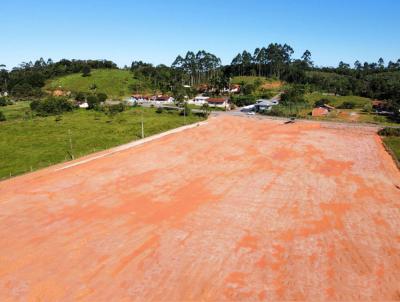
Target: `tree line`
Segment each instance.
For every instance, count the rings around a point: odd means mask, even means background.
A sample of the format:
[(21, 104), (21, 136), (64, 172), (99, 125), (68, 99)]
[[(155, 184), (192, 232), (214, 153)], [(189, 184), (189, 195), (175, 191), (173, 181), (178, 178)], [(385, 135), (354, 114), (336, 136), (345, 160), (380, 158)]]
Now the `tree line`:
[[(204, 50), (194, 51), (189, 51), (184, 55), (178, 55), (171, 65), (154, 65), (140, 61), (133, 61), (129, 68), (132, 72), (134, 77), (139, 80), (131, 89), (135, 92), (139, 93), (146, 90), (183, 94), (202, 85), (212, 86), (217, 93), (228, 86), (232, 77), (239, 76), (249, 76), (272, 77), (289, 83), (306, 85), (311, 90), (318, 90), (343, 95), (351, 94), (392, 101), (400, 104), (400, 59), (386, 63), (381, 57), (377, 62), (364, 62), (356, 61), (353, 65), (340, 61), (337, 67), (320, 67), (313, 64), (311, 51), (307, 50), (303, 52), (300, 58), (293, 58), (294, 50), (289, 44), (271, 43), (267, 46), (259, 47), (252, 51), (245, 50), (237, 54), (229, 65), (222, 65), (219, 57)], [(103, 68), (117, 68), (117, 64), (107, 60), (61, 60), (57, 62), (40, 59), (34, 62), (24, 63), (10, 71), (0, 66), (0, 91), (8, 91), (13, 97), (40, 97), (46, 80), (67, 74), (83, 72), (83, 75), (90, 75), (90, 69)], [(191, 87), (182, 92), (183, 87)]]
[(91, 68), (95, 69), (104, 68), (117, 68), (117, 66), (114, 62), (106, 60), (71, 60), (63, 59), (57, 62), (53, 62), (51, 59), (45, 60), (41, 58), (33, 62), (24, 62), (10, 71), (6, 70), (4, 65), (0, 65), (0, 91), (2, 92), (6, 91), (17, 98), (36, 97), (40, 97), (43, 95), (42, 88), (45, 84), (46, 80), (60, 76), (86, 71)]

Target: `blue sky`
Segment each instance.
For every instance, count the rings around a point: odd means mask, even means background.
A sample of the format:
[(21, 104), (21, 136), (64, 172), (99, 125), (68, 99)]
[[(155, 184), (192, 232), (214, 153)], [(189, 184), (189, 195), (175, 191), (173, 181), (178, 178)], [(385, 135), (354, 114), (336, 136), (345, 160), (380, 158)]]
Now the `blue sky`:
[(309, 49), (316, 64), (334, 66), (341, 60), (352, 64), (357, 58), (361, 61), (377, 61), (381, 56), (387, 61), (400, 59), (400, 0), (244, 0), (238, 1), (206, 0), (202, 1), (182, 0), (160, 0), (142, 1), (130, 0), (14, 0), (1, 2), (0, 9), (1, 34), (0, 61), (10, 68), (24, 61), (34, 60), (42, 57), (57, 60), (62, 58), (99, 59), (110, 59), (121, 66), (128, 65), (134, 60), (141, 60), (157, 64), (162, 63), (170, 65), (177, 54), (183, 54), (188, 50), (196, 50), (203, 49), (219, 56), (225, 64), (230, 63), (233, 56), (245, 49), (252, 51), (257, 47), (265, 46), (272, 42), (287, 43), (295, 49), (294, 57), (300, 57), (304, 50)]

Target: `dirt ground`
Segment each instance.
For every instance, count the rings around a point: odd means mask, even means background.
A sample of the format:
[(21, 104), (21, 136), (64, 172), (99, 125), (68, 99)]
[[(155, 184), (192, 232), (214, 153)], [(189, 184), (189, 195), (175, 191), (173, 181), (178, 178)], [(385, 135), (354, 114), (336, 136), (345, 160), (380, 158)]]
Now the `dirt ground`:
[(379, 300), (400, 299), (400, 173), (383, 147), (380, 139), (371, 129), (341, 126), (337, 127), (315, 122), (300, 122), (284, 125), (282, 121), (260, 120), (254, 118), (221, 116), (210, 120), (207, 124), (162, 137), (144, 144), (100, 157), (96, 156), (72, 166), (68, 163), (5, 181), (0, 183), (0, 301), (108, 301), (247, 300)]

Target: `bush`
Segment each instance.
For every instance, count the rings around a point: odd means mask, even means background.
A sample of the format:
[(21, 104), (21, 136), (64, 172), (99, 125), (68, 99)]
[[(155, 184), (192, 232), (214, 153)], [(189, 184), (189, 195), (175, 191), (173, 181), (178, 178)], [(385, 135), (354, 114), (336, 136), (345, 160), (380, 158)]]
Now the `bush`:
[(156, 113), (160, 113), (159, 114), (163, 113), (163, 108), (162, 107), (158, 107), (156, 110)]
[(97, 96), (93, 95), (91, 95), (87, 97), (88, 109), (98, 109), (100, 102)]
[(75, 100), (79, 102), (84, 102), (86, 98), (86, 97), (85, 93), (81, 92), (78, 92), (75, 97)]
[(90, 67), (86, 65), (86, 66), (83, 67), (82, 73), (82, 77), (87, 77), (91, 75), (91, 69)]
[(8, 102), (6, 98), (0, 97), (0, 106), (2, 106), (3, 107), (8, 105)]
[(325, 98), (322, 98), (322, 99), (315, 101), (314, 106), (314, 108), (320, 107), (321, 106), (326, 105), (330, 103), (330, 100)]
[(110, 105), (106, 106), (106, 113), (110, 114), (111, 115), (115, 115), (115, 114), (123, 112), (125, 109), (125, 108), (124, 104), (120, 103), (118, 104)]
[(256, 101), (256, 97), (252, 95), (243, 96), (243, 95), (241, 96), (233, 96), (232, 99), (231, 98), (233, 104), (239, 107), (241, 107), (254, 104)]
[(0, 113), (0, 122), (5, 121), (6, 121), (6, 118), (3, 112), (1, 110)]
[(180, 115), (183, 116), (185, 115), (188, 116), (191, 114), (191, 110), (189, 106), (185, 103), (184, 108), (184, 109), (180, 111)]
[(105, 102), (108, 98), (107, 94), (103, 93), (99, 93), (98, 92), (97, 97), (100, 103)]
[(49, 98), (43, 100), (31, 102), (30, 106), (31, 110), (36, 112), (37, 114), (42, 116), (53, 115), (58, 115), (64, 112), (71, 111), (75, 108), (74, 107), (73, 104), (66, 99), (64, 98), (53, 97), (49, 97)]
[(394, 136), (399, 137), (400, 135), (400, 128), (393, 128), (387, 127), (378, 131), (378, 134), (382, 136)]
[(353, 109), (355, 107), (355, 103), (353, 102), (346, 101), (344, 102), (339, 106), (337, 107), (340, 109)]
[(364, 105), (363, 110), (364, 112), (371, 113), (373, 111), (373, 107), (371, 103), (368, 103)]

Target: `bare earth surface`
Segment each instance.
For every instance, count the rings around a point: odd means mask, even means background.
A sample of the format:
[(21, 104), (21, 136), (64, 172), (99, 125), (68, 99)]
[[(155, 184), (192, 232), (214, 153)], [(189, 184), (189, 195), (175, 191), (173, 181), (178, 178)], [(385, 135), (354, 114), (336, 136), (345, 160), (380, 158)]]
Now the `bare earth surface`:
[(317, 300), (375, 300), (400, 299), (400, 173), (382, 146), (380, 139), (371, 129), (329, 126), (315, 122), (298, 122), (286, 125), (279, 121), (223, 116), (210, 119), (208, 124), (170, 135), (61, 170), (68, 163), (0, 183), (0, 301), (65, 301), (244, 300), (248, 301), (308, 299)]

